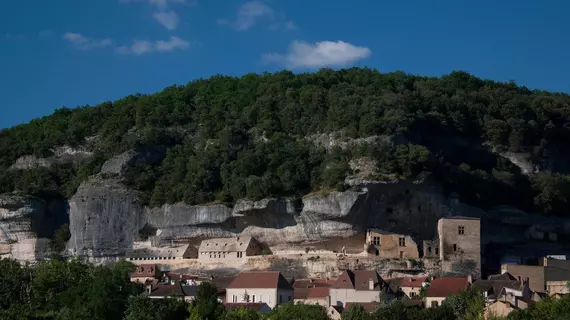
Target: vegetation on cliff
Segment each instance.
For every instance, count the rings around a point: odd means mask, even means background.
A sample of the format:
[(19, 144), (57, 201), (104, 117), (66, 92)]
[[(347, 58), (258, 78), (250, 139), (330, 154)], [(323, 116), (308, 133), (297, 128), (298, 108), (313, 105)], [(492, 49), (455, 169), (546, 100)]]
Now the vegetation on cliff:
[[(123, 174), (126, 183), (141, 192), (144, 201), (154, 205), (184, 201), (191, 204), (215, 201), (231, 202), (243, 197), (257, 199), (269, 196), (297, 196), (325, 188), (343, 188), (344, 177), (350, 173), (348, 160), (368, 155), (378, 161), (378, 174), (396, 174), (401, 177), (409, 177), (428, 170), (450, 191), (456, 191), (463, 201), (484, 207), (500, 204), (511, 204), (525, 210), (534, 210), (548, 214), (564, 214), (570, 199), (570, 177), (566, 174), (570, 151), (566, 146), (570, 140), (570, 95), (528, 90), (513, 83), (501, 83), (479, 79), (464, 72), (456, 72), (437, 78), (410, 75), (399, 72), (384, 74), (368, 69), (353, 68), (336, 71), (325, 69), (315, 73), (295, 74), (287, 71), (264, 75), (249, 74), (242, 77), (215, 76), (209, 79), (193, 81), (184, 86), (174, 86), (152, 95), (134, 95), (93, 107), (61, 108), (49, 116), (0, 132), (0, 192), (19, 190), (29, 193), (55, 191), (66, 197), (72, 195), (81, 181), (98, 172), (103, 162), (124, 151), (152, 146), (167, 148), (166, 156), (158, 163), (134, 162)], [(87, 145), (95, 153), (89, 162), (78, 164), (60, 164), (27, 170), (8, 170), (22, 155), (46, 156), (51, 148), (60, 145)], [(541, 173), (526, 175), (510, 161), (497, 155), (497, 152), (525, 153), (533, 166), (543, 169)], [(347, 148), (326, 149), (317, 142), (329, 136), (335, 139), (356, 139), (377, 136), (381, 139), (360, 139), (361, 143)]]

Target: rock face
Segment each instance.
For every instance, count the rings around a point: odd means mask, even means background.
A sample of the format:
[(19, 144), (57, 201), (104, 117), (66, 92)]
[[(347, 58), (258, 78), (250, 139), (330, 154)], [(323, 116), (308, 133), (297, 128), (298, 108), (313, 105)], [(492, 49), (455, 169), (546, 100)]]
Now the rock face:
[(50, 252), (50, 239), (56, 229), (62, 224), (66, 222), (66, 211), (62, 201), (54, 200), (44, 200), (34, 197), (16, 194), (0, 195), (0, 255), (6, 256), (21, 261), (34, 261), (49, 258)]
[(17, 170), (27, 170), (40, 167), (49, 167), (54, 164), (59, 163), (80, 163), (92, 158), (93, 153), (88, 151), (85, 147), (81, 146), (75, 148), (66, 145), (62, 146), (57, 146), (49, 150), (49, 154), (42, 158), (31, 155), (26, 155), (17, 159), (10, 169)]
[(81, 184), (76, 193), (69, 201), (71, 238), (68, 242), (68, 249), (72, 255), (95, 257), (116, 256), (123, 255), (126, 249), (132, 247), (133, 242), (144, 225), (143, 220), (143, 207), (137, 203), (137, 192), (128, 189), (117, 179), (102, 179), (98, 177), (92, 177), (87, 181)]
[(130, 150), (123, 153), (112, 158), (103, 164), (100, 173), (103, 174), (121, 174), (124, 168), (128, 166), (137, 162), (140, 162), (148, 164), (155, 163), (163, 158), (165, 154), (163, 150), (152, 148), (145, 148), (147, 149), (135, 150)]

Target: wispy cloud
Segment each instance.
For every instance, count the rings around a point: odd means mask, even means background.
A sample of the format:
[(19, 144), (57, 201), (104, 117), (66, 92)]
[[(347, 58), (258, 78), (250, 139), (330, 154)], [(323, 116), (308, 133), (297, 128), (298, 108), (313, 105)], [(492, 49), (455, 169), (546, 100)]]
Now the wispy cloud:
[(41, 38), (49, 38), (53, 36), (54, 34), (54, 32), (50, 30), (43, 30), (39, 32), (38, 35)]
[(112, 45), (112, 40), (108, 38), (98, 40), (93, 38), (87, 37), (79, 33), (68, 32), (63, 35), (63, 38), (69, 42), (72, 46), (80, 50), (87, 50), (106, 47)]
[(153, 15), (154, 19), (156, 20), (166, 28), (169, 30), (175, 30), (177, 27), (179, 23), (179, 18), (177, 13), (171, 10), (169, 11), (159, 12), (155, 12)]
[(133, 40), (132, 44), (127, 46), (121, 46), (115, 49), (117, 53), (126, 54), (131, 54), (140, 55), (155, 52), (170, 52), (176, 50), (184, 50), (190, 47), (189, 42), (174, 36), (172, 36), (167, 40), (161, 40), (152, 42), (145, 40)]
[(26, 37), (22, 34), (6, 33), (4, 36), (9, 39), (14, 40), (24, 40), (25, 38)]
[(237, 18), (233, 20), (222, 19), (218, 20), (218, 23), (231, 26), (237, 30), (241, 31), (248, 30), (256, 24), (258, 20), (263, 19), (273, 20), (275, 16), (274, 10), (267, 5), (259, 1), (254, 1), (246, 2), (238, 9)]
[(267, 63), (277, 63), (285, 66), (290, 69), (309, 68), (344, 66), (365, 58), (371, 55), (371, 50), (366, 47), (359, 47), (343, 41), (323, 41), (312, 44), (300, 41), (293, 41), (290, 45), (288, 51), (284, 54), (271, 53), (263, 55), (263, 61)]
[(193, 0), (119, 0), (119, 2), (124, 3), (137, 3), (145, 2), (160, 9), (165, 9), (171, 4), (182, 4), (195, 5), (197, 1)]

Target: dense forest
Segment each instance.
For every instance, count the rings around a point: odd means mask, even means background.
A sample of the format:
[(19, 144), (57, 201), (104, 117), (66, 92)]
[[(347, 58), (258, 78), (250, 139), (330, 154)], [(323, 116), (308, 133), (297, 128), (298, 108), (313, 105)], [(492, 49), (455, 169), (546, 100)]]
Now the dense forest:
[[(150, 299), (141, 293), (145, 290), (142, 285), (129, 282), (129, 273), (135, 269), (133, 264), (123, 261), (107, 266), (96, 266), (75, 260), (64, 262), (56, 259), (33, 265), (21, 265), (16, 261), (8, 259), (0, 259), (0, 279), (3, 285), (0, 289), (0, 319), (9, 320), (184, 320), (329, 320), (327, 309), (317, 305), (288, 304), (280, 305), (268, 315), (262, 315), (253, 310), (241, 309), (227, 309), (218, 300), (216, 287), (206, 282), (199, 285), (195, 299), (189, 303), (175, 299)], [(342, 320), (430, 320), (483, 319), (485, 300), (482, 294), (471, 290), (447, 298), (441, 307), (424, 309), (408, 308), (398, 300), (385, 300), (371, 315), (360, 306), (353, 306), (342, 313)], [(559, 299), (545, 299), (525, 310), (518, 310), (511, 313), (507, 319), (512, 320), (549, 320), (568, 319), (568, 310), (570, 306), (570, 295), (566, 295)]]
[[(94, 107), (60, 108), (51, 115), (0, 132), (0, 193), (17, 190), (32, 194), (45, 192), (70, 197), (82, 181), (97, 173), (106, 160), (128, 150), (160, 150), (165, 156), (158, 162), (135, 162), (121, 175), (125, 183), (141, 192), (141, 200), (152, 205), (182, 201), (192, 204), (216, 201), (230, 203), (244, 197), (255, 199), (271, 196), (296, 197), (322, 189), (344, 189), (344, 178), (352, 173), (348, 163), (352, 158), (369, 157), (376, 160), (378, 173), (374, 178), (412, 178), (421, 172), (429, 172), (450, 192), (458, 193), (462, 201), (484, 208), (500, 204), (511, 204), (525, 210), (551, 214), (566, 214), (570, 198), (570, 147), (570, 95), (528, 89), (515, 84), (483, 80), (464, 72), (454, 72), (438, 78), (417, 76), (399, 72), (383, 74), (371, 69), (352, 68), (335, 71), (326, 68), (314, 73), (295, 74), (288, 71), (271, 74), (249, 74), (242, 77), (216, 76), (191, 82), (184, 86), (174, 86), (152, 95), (132, 95), (114, 102), (106, 102)], [(26, 170), (9, 169), (23, 155), (49, 156), (51, 148), (64, 145), (75, 147), (84, 146), (95, 154), (87, 161), (79, 163), (56, 163), (50, 166)], [(350, 148), (326, 148), (316, 142), (324, 135), (343, 140), (374, 137)], [(536, 172), (526, 174), (509, 160), (497, 154), (506, 152), (525, 155)]]

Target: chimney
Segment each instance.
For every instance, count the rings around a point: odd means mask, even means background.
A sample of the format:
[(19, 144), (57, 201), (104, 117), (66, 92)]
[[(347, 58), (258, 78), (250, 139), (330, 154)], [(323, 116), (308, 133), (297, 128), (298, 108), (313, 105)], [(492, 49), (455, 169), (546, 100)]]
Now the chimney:
[(369, 281), (369, 290), (374, 290), (374, 282), (372, 278), (370, 278)]

